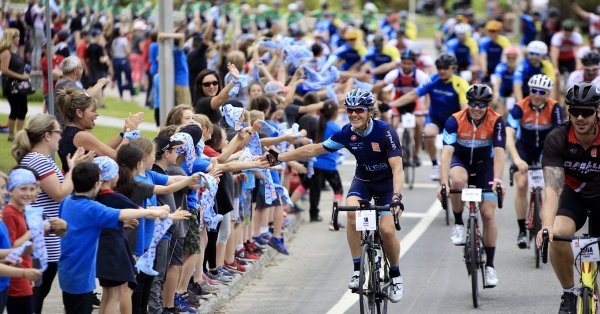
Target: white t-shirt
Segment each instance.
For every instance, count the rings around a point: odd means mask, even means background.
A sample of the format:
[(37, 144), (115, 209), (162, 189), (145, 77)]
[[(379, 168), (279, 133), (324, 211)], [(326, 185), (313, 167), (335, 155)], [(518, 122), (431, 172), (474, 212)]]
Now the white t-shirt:
[[(569, 75), (569, 76), (567, 80), (565, 91), (569, 88), (577, 83), (582, 82), (584, 79), (584, 71), (582, 70), (578, 70), (573, 72)], [(598, 76), (593, 80), (590, 82), (595, 85), (596, 85), (600, 84), (600, 76)]]
[[(428, 83), (430, 80), (429, 76), (424, 72), (419, 69), (416, 69), (416, 73), (414, 74), (412, 72), (408, 75), (405, 75), (411, 77), (414, 75), (417, 82), (416, 81), (416, 85), (419, 86)], [(397, 68), (387, 73), (383, 80), (386, 84), (390, 84), (394, 85), (394, 81), (397, 79), (400, 74), (400, 69)], [(395, 95), (397, 86), (394, 86), (391, 99), (395, 99), (396, 97)], [(409, 92), (408, 88), (403, 94), (405, 94)], [(425, 101), (422, 98), (421, 101)]]
[(555, 33), (552, 37), (551, 42), (551, 46), (558, 47), (560, 51), (559, 56), (559, 60), (571, 59), (575, 57), (575, 48), (583, 44), (583, 39), (580, 33), (575, 32), (571, 32), (571, 36), (568, 38), (565, 37), (563, 31), (559, 31), (561, 32)]
[(589, 22), (589, 28), (590, 38), (594, 37), (594, 35), (599, 35), (600, 33), (600, 16), (597, 15), (593, 13), (589, 13), (589, 19), (588, 24)]

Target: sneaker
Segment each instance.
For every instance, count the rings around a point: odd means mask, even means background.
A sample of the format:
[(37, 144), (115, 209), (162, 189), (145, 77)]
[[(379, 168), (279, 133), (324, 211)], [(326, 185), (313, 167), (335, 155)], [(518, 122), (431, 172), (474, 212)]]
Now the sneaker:
[(272, 233), (270, 232), (265, 232), (261, 234), (260, 237), (268, 242), (269, 241), (270, 241), (272, 237)]
[(487, 288), (495, 287), (496, 286), (498, 282), (498, 278), (494, 267), (486, 266), (485, 271), (485, 284)]
[(402, 276), (399, 276), (391, 278), (391, 289), (388, 294), (388, 297), (392, 303), (396, 303), (400, 301), (402, 299), (403, 295), (403, 281)]
[(413, 162), (415, 166), (415, 167), (419, 167), (421, 166), (421, 162), (419, 157), (416, 154), (413, 158)]
[(359, 283), (359, 281), (360, 271), (354, 271), (354, 272), (349, 283), (348, 284), (348, 288), (351, 289), (358, 289)]
[(182, 294), (177, 294), (176, 292), (175, 297), (175, 306), (188, 313), (196, 313), (196, 309), (190, 306), (185, 299)]
[(244, 248), (247, 253), (254, 253), (260, 256), (261, 255), (264, 253), (263, 249), (254, 242), (251, 242), (249, 241), (244, 244)]
[(311, 217), (310, 216), (310, 220), (311, 224), (313, 222), (319, 222), (323, 221), (323, 220), (322, 216), (318, 215), (317, 216)]
[(236, 262), (243, 266), (245, 266), (249, 265), (249, 262), (246, 261), (237, 257), (238, 256), (233, 257), (235, 258), (235, 261), (238, 261)]
[(101, 301), (99, 297), (100, 293), (94, 292), (93, 295), (93, 307), (98, 307), (99, 309), (101, 302)]
[(228, 269), (239, 272), (243, 273), (246, 272), (246, 268), (238, 263), (237, 260), (233, 259), (235, 260), (231, 263), (226, 262), (228, 261), (224, 261), (224, 266)]
[(261, 246), (269, 245), (268, 244), (268, 240), (263, 239), (261, 236), (257, 236), (259, 237), (253, 237), (254, 242)]
[(219, 288), (215, 286), (210, 285), (207, 281), (203, 281), (199, 284), (202, 290), (208, 293), (213, 293), (213, 294), (219, 291)]
[(438, 181), (440, 180), (439, 165), (434, 165), (436, 166), (432, 166), (432, 171), (430, 175), (430, 179), (434, 181)]
[(289, 212), (291, 214), (299, 214), (305, 211), (306, 210), (296, 204), (294, 204)]
[(216, 281), (208, 277), (209, 276), (205, 273), (203, 273), (202, 276), (203, 282), (206, 282), (207, 284), (212, 286), (215, 287), (219, 286), (219, 283)]
[(225, 276), (231, 277), (235, 277), (238, 273), (237, 271), (230, 270), (225, 267), (226, 266), (222, 266), (224, 265), (218, 267), (218, 271), (222, 272)]
[(279, 252), (286, 255), (289, 255), (289, 253), (286, 247), (285, 248), (284, 240), (283, 238), (279, 239), (272, 237), (270, 241), (269, 240), (269, 245), (275, 249)]
[(200, 300), (199, 296), (195, 296), (186, 292), (181, 295), (182, 297), (190, 307), (194, 308), (198, 308), (200, 305)]
[(191, 293), (191, 294), (202, 297), (203, 296), (212, 294), (209, 292), (204, 290), (200, 284), (195, 282), (188, 285), (188, 293), (192, 292)]
[(517, 239), (517, 244), (519, 248), (523, 249), (527, 248), (527, 236), (526, 232), (522, 231), (524, 232), (519, 232)]
[(225, 276), (222, 272), (218, 271), (213, 272), (209, 271), (207, 274), (207, 277), (212, 280), (223, 283), (223, 284), (227, 284), (231, 282), (231, 277)]
[(461, 225), (455, 224), (452, 229), (451, 240), (454, 245), (464, 245), (465, 243), (465, 230), (464, 225)]
[(573, 293), (569, 292), (564, 292), (562, 296), (561, 297), (561, 302), (559, 312), (559, 314), (573, 314), (577, 312), (577, 295)]
[(259, 258), (261, 257), (254, 253), (249, 253), (245, 250), (243, 248), (235, 253), (236, 258), (251, 262), (261, 259)]
[(179, 313), (175, 307), (169, 308), (164, 307), (162, 313), (160, 314), (174, 314)]

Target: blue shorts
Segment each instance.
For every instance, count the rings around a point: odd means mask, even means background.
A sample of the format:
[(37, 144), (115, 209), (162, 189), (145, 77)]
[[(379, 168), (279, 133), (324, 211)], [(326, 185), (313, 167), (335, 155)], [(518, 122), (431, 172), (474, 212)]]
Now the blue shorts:
[(444, 130), (445, 124), (447, 120), (441, 121), (437, 118), (431, 116), (431, 113), (429, 113), (426, 117), (424, 125), (427, 126), (428, 124), (432, 124), (438, 127), (438, 133), (440, 133)]
[[(393, 195), (393, 182), (392, 178), (375, 181), (365, 181), (355, 178), (354, 177), (348, 192), (347, 197), (354, 196), (358, 197), (363, 200), (370, 200), (375, 197), (375, 206), (385, 206), (391, 203)], [(382, 216), (391, 214), (391, 211), (382, 211), (378, 214)]]
[[(490, 184), (493, 180), (493, 159), (489, 159), (481, 161), (473, 165), (469, 165), (469, 163), (463, 161), (455, 156), (452, 157), (450, 168), (461, 167), (467, 170), (468, 176), (468, 186), (474, 186), (481, 189), (490, 189)], [(496, 201), (497, 199), (496, 195), (491, 192), (487, 192), (482, 195), (482, 200), (487, 200)]]
[(533, 165), (535, 163), (540, 163), (541, 161), (542, 154), (543, 150), (543, 148), (533, 148), (526, 146), (527, 145), (521, 142), (522, 141), (517, 141), (516, 144), (516, 148), (520, 158), (524, 161), (529, 165)]

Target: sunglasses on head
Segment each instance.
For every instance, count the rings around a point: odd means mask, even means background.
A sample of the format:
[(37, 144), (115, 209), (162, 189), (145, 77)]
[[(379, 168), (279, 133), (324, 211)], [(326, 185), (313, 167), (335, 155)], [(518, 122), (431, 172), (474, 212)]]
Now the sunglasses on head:
[(210, 81), (208, 82), (203, 82), (202, 85), (204, 87), (210, 87), (211, 85), (214, 86), (218, 86), (219, 84), (219, 82), (217, 81)]
[(534, 88), (531, 88), (530, 90), (532, 94), (538, 95), (540, 96), (544, 96), (548, 95), (548, 91), (546, 90)]
[(590, 108), (569, 108), (568, 110), (569, 114), (573, 116), (574, 117), (579, 117), (580, 115), (584, 118), (586, 118), (596, 114), (596, 109)]
[(351, 115), (352, 113), (361, 114), (363, 113), (368, 109), (361, 107), (357, 108), (346, 108), (346, 111), (348, 115)]
[(484, 102), (480, 102), (472, 101), (474, 102), (469, 102), (468, 105), (469, 107), (474, 108), (476, 107), (480, 109), (484, 109), (484, 108), (488, 107), (488, 103)]

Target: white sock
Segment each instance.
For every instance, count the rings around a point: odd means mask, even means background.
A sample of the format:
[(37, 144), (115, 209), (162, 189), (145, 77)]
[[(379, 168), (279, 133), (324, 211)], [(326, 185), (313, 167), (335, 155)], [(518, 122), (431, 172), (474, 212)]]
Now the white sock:
[(566, 289), (563, 288), (563, 292), (567, 293), (571, 293), (576, 294), (576, 290), (577, 291), (574, 285), (573, 287)]
[(260, 229), (260, 233), (263, 234), (268, 232), (269, 230), (269, 228), (267, 227), (261, 227)]

